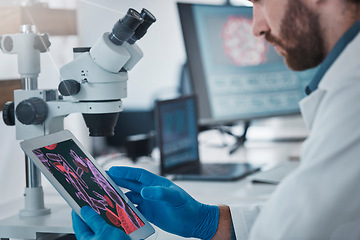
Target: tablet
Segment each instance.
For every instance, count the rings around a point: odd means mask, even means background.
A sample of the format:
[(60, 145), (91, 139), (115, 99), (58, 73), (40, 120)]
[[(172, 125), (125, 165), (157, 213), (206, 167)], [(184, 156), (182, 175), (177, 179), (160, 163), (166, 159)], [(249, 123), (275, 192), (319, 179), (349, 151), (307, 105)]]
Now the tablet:
[(20, 143), (21, 147), (24, 151), (72, 208), (80, 217), (80, 209), (87, 205), (91, 207), (109, 224), (120, 229), (130, 236), (131, 239), (143, 239), (155, 236), (155, 230), (123, 193), (107, 174), (97, 163), (94, 158), (90, 155), (70, 131), (66, 130), (56, 133), (47, 135), (24, 141)]

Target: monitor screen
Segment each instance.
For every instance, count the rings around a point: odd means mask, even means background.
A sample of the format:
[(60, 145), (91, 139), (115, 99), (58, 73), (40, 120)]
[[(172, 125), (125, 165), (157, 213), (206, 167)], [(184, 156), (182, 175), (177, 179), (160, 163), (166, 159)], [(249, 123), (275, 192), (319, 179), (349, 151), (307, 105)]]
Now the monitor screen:
[(196, 101), (194, 96), (188, 96), (170, 100), (158, 101), (156, 107), (157, 128), (159, 145), (161, 157), (162, 168), (168, 170), (192, 162), (199, 160), (198, 143), (197, 139), (198, 135), (196, 111)]
[(299, 102), (305, 95), (305, 88), (315, 73), (314, 69), (302, 72), (295, 72), (288, 69), (283, 58), (277, 54), (273, 47), (262, 38), (255, 37), (252, 33), (252, 7), (223, 5), (207, 5), (178, 3), (178, 7), (187, 55), (187, 59), (193, 91), (197, 95), (199, 107), (199, 125), (209, 125), (233, 123), (237, 121), (299, 113)]

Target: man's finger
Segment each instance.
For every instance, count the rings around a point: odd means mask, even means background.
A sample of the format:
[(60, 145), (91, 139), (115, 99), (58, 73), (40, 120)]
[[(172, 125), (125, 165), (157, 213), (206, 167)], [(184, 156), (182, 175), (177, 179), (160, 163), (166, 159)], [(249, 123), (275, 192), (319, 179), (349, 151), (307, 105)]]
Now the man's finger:
[(139, 193), (132, 191), (130, 191), (125, 194), (128, 197), (131, 202), (137, 205), (141, 205), (143, 203), (143, 199)]
[(171, 185), (171, 183), (168, 179), (158, 176), (143, 169), (137, 168), (125, 167), (121, 167), (115, 166), (110, 168), (109, 173), (113, 176), (118, 178), (119, 179), (124, 179), (132, 181), (136, 181), (147, 186), (167, 186)]
[(81, 210), (81, 215), (91, 230), (95, 233), (99, 232), (103, 228), (104, 224), (107, 224), (100, 215), (96, 212), (89, 206), (84, 206)]
[(81, 240), (90, 239), (93, 234), (92, 230), (90, 229), (86, 223), (84, 223), (82, 219), (73, 211), (72, 212), (72, 217), (73, 227), (76, 237), (76, 239)]
[(144, 184), (142, 184), (136, 181), (132, 180), (125, 179), (116, 175), (113, 175), (113, 174), (109, 172), (108, 174), (111, 178), (118, 186), (134, 191), (139, 193), (144, 186)]
[(185, 201), (186, 200), (182, 197), (180, 192), (174, 189), (165, 187), (157, 186), (153, 186), (155, 187), (147, 187), (143, 188), (141, 192), (141, 196), (145, 199), (153, 201), (159, 201), (166, 202), (167, 205), (175, 207), (178, 206), (182, 205)]

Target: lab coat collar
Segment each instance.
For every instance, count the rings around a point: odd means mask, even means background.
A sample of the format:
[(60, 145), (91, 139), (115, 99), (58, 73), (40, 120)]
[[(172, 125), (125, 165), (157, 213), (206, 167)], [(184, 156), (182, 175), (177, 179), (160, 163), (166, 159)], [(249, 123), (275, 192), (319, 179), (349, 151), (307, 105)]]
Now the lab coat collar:
[(329, 54), (325, 59), (321, 65), (318, 71), (312, 80), (306, 88), (305, 90), (307, 95), (309, 95), (318, 88), (318, 86), (322, 78), (338, 57), (343, 51), (346, 47), (355, 37), (360, 31), (360, 20), (358, 20), (339, 40)]
[(321, 88), (317, 89), (310, 95), (301, 100), (299, 104), (303, 120), (308, 130), (311, 130), (315, 117), (318, 108), (322, 100), (325, 95), (326, 91), (325, 89), (319, 89)]

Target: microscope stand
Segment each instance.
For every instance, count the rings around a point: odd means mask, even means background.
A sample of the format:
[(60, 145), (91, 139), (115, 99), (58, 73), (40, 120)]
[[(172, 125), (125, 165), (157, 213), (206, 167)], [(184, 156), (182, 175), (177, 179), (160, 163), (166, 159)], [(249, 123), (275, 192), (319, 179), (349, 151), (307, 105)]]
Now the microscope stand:
[(46, 215), (34, 217), (23, 217), (18, 214), (4, 219), (0, 220), (0, 236), (2, 240), (11, 238), (24, 239), (56, 239), (66, 234), (73, 234), (74, 232), (72, 226), (71, 213), (71, 209), (68, 205), (64, 204), (58, 205), (50, 205), (51, 213)]

